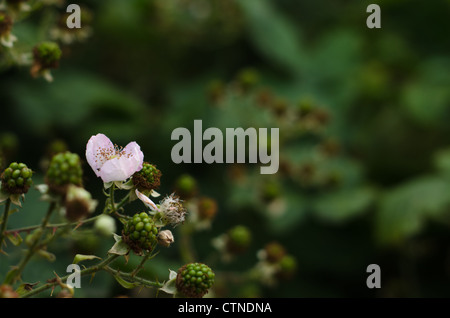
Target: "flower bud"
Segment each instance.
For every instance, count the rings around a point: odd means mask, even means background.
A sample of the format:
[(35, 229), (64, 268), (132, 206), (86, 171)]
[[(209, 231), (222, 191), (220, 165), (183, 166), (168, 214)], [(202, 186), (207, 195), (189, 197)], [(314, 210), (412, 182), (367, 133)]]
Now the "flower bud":
[(7, 192), (11, 194), (23, 194), (27, 193), (32, 183), (32, 176), (33, 172), (23, 163), (12, 162), (3, 172), (1, 176), (2, 185), (2, 189)]
[(84, 188), (73, 185), (69, 185), (66, 196), (65, 200), (66, 218), (70, 221), (77, 221), (83, 218), (94, 211), (97, 205), (97, 201), (92, 199), (91, 194), (86, 190)]
[(95, 230), (97, 231), (101, 234), (105, 236), (109, 236), (116, 232), (116, 226), (115, 219), (109, 215), (103, 214), (98, 217), (99, 218), (95, 221), (94, 226)]
[(137, 189), (141, 192), (148, 192), (152, 190), (157, 189), (160, 185), (161, 172), (156, 167), (156, 166), (151, 164), (145, 161), (141, 170), (133, 174), (132, 179), (133, 183)]
[(157, 239), (159, 244), (165, 247), (169, 247), (173, 242), (174, 244), (174, 238), (172, 232), (169, 230), (165, 230), (158, 233)]

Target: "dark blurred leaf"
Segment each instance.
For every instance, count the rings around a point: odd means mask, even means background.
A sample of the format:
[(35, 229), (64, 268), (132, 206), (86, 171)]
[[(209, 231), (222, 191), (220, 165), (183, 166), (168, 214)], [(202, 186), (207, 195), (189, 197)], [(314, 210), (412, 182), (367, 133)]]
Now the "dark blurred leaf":
[(375, 196), (375, 191), (370, 188), (364, 188), (360, 188), (339, 190), (339, 191), (328, 193), (317, 198), (313, 206), (315, 215), (324, 221), (336, 223), (341, 223), (359, 215), (367, 211), (367, 208), (374, 202)]
[(292, 74), (298, 74), (306, 63), (305, 54), (301, 45), (301, 32), (273, 6), (270, 1), (264, 0), (248, 0), (244, 1), (237, 1), (243, 10), (246, 17), (247, 27), (252, 41), (259, 50), (261, 54), (276, 64), (283, 67), (287, 71)]
[(431, 127), (434, 125), (446, 125), (450, 117), (450, 89), (450, 60), (442, 58), (443, 59), (434, 59), (424, 62), (416, 79), (407, 85), (403, 93), (403, 105), (408, 114), (418, 123), (427, 127)]
[(428, 219), (441, 217), (449, 212), (450, 202), (450, 184), (447, 180), (433, 176), (425, 176), (403, 184), (387, 192), (382, 196), (376, 220), (376, 235), (380, 243), (385, 244), (398, 244), (420, 231), (423, 227)]
[(450, 175), (450, 148), (446, 148), (438, 151), (434, 154), (433, 158), (434, 166), (441, 172), (447, 175)]
[(55, 74), (55, 82), (49, 84), (42, 81), (23, 81), (12, 83), (10, 93), (16, 101), (17, 105), (14, 110), (21, 119), (23, 127), (33, 134), (43, 134), (48, 133), (55, 129), (63, 130), (69, 133), (77, 130), (78, 136), (87, 136), (100, 131), (107, 133), (110, 137), (127, 135), (131, 133), (127, 128), (135, 135), (139, 134), (144, 122), (145, 106), (136, 98), (111, 84), (106, 80), (89, 73), (73, 72), (67, 70), (62, 73)]

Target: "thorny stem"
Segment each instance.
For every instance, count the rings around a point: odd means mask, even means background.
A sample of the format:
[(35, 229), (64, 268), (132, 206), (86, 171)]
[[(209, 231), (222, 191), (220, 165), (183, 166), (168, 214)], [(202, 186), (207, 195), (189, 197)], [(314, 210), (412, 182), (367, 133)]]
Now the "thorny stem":
[(0, 236), (0, 251), (2, 247), (2, 245), (6, 231), (6, 226), (9, 214), (10, 204), (11, 204), (11, 200), (8, 198), (6, 202), (4, 211), (3, 218), (1, 225)]
[(128, 216), (123, 215), (119, 213), (119, 211), (127, 202), (128, 204), (130, 193), (128, 192), (125, 196), (120, 202), (116, 204), (115, 201), (114, 191), (115, 186), (113, 183), (110, 188), (108, 202), (109, 200), (109, 204), (106, 204), (103, 213), (106, 213), (108, 210), (110, 214), (112, 213), (118, 217), (121, 218), (128, 218)]
[[(110, 254), (107, 258), (96, 265), (86, 268), (83, 270), (79, 272), (80, 276), (84, 276), (86, 275), (93, 274), (101, 270), (106, 269), (104, 268), (119, 256), (120, 255), (114, 254)], [(69, 277), (74, 274), (70, 274), (60, 278), (59, 281), (57, 280), (50, 282), (47, 283), (22, 295), (21, 294), (21, 298), (27, 298), (40, 293), (41, 292), (53, 287), (61, 283), (65, 283)]]
[[(81, 224), (85, 224), (90, 223), (96, 220), (101, 215), (98, 215), (93, 217), (79, 221), (68, 223), (48, 224), (44, 227), (47, 228), (58, 228), (68, 226), (68, 225), (73, 226), (78, 226)], [(33, 225), (35, 226), (21, 227), (23, 228), (12, 229), (4, 232), (7, 233), (11, 233), (28, 232), (38, 228), (42, 226), (43, 225)]]
[(36, 237), (32, 245), (28, 250), (26, 255), (25, 256), (14, 271), (14, 275), (8, 276), (5, 280), (5, 284), (9, 284), (12, 282), (10, 281), (15, 281), (21, 274), (28, 262), (37, 250), (36, 248), (38, 245), (42, 237), (44, 231), (47, 225), (51, 215), (57, 203), (53, 202), (52, 202), (49, 207), (46, 215), (42, 222), (41, 227), (40, 227), (42, 231), (38, 237)]
[(130, 192), (128, 192), (122, 200), (118, 203), (116, 207), (117, 209), (118, 210), (122, 208), (129, 200), (130, 194)]
[(158, 253), (152, 255), (151, 251), (150, 253), (149, 251), (142, 259), (138, 266), (136, 267), (130, 275), (133, 277), (142, 269), (143, 269), (144, 265), (147, 260), (151, 258)]

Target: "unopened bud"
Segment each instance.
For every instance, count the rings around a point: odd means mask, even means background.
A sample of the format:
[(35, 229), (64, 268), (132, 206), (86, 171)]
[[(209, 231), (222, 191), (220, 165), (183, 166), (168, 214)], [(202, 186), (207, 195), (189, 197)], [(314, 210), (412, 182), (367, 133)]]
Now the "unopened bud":
[(160, 232), (159, 231), (158, 237), (157, 235), (158, 243), (161, 245), (165, 247), (169, 247), (173, 242), (174, 244), (174, 238), (172, 232), (169, 230), (165, 230)]
[(115, 219), (109, 215), (103, 214), (98, 217), (94, 224), (94, 228), (101, 234), (105, 236), (109, 236), (116, 232), (116, 226)]

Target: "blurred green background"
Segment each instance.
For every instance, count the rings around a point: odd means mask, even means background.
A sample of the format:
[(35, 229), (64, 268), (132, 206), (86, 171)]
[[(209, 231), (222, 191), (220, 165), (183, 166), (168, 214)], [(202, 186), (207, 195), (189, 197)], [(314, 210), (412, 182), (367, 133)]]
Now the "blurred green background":
[[(59, 69), (52, 71), (54, 83), (30, 77), (29, 68), (2, 64), (0, 91), (2, 147), (9, 150), (7, 159), (25, 162), (38, 173), (35, 183), (42, 177), (41, 163), (51, 142), (62, 139), (71, 151), (84, 157), (85, 145), (91, 134), (104, 133), (120, 146), (134, 140), (141, 145), (146, 161), (156, 164), (163, 174), (160, 194), (172, 192), (180, 175), (188, 174), (197, 180), (198, 194), (216, 199), (218, 208), (210, 229), (194, 232), (192, 239), (198, 261), (210, 262), (216, 272), (243, 273), (257, 264), (257, 252), (270, 242), (279, 242), (297, 262), (295, 275), (269, 286), (262, 281), (218, 280), (214, 296), (230, 297), (450, 297), (450, 125), (450, 46), (449, 29), (450, 1), (387, 0), (375, 2), (381, 6), (382, 29), (368, 29), (366, 8), (372, 1), (219, 0), (111, 0), (107, 1), (78, 1), (92, 18), (85, 24), (92, 28), (92, 35), (83, 42), (61, 45), (63, 56)], [(274, 175), (259, 175), (259, 165), (203, 164), (173, 164), (170, 155), (175, 142), (169, 136), (177, 126), (192, 129), (194, 119), (203, 119), (203, 127), (263, 127), (280, 129), (280, 171)], [(59, 13), (64, 13), (67, 4), (43, 7), (13, 26), (12, 33), (19, 37), (14, 50), (25, 52), (41, 41), (48, 39)], [(228, 262), (220, 259), (210, 241), (237, 224), (248, 226), (252, 234), (251, 244), (246, 253)], [(27, 281), (41, 281), (52, 276), (53, 271), (64, 273), (78, 246), (69, 239), (48, 247), (57, 257), (53, 263), (36, 259), (33, 266), (24, 273)], [(106, 274), (100, 273), (75, 294), (82, 297), (108, 297), (127, 293)], [(39, 201), (37, 191), (31, 191), (21, 212), (11, 216), (9, 227), (37, 224), (45, 212), (45, 204)], [(183, 264), (178, 253), (179, 240), (174, 246), (164, 250), (148, 265), (147, 275), (166, 279), (170, 268), (175, 270)], [(366, 268), (370, 263), (381, 266), (381, 289), (366, 288)], [(101, 182), (85, 163), (85, 185), (102, 203)], [(114, 241), (93, 239), (92, 245), (84, 247), (94, 254), (101, 256)], [(1, 273), (10, 266), (2, 256)], [(17, 254), (11, 254), (11, 264), (18, 262)]]

